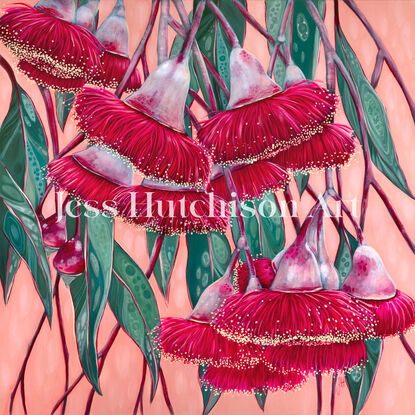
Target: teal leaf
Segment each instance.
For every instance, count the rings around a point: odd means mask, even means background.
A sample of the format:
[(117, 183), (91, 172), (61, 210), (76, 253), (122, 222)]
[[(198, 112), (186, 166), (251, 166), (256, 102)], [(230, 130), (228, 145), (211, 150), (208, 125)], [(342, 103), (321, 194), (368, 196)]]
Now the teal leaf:
[(56, 108), (56, 112), (59, 125), (62, 131), (64, 131), (67, 120), (75, 99), (76, 95), (72, 92), (65, 92), (55, 91)]
[[(170, 236), (165, 234), (160, 253), (153, 271), (159, 288), (166, 300), (168, 299), (170, 284), (170, 280), (172, 273), (178, 250), (179, 242), (179, 235)], [(147, 244), (149, 256), (151, 255), (158, 233), (147, 231)]]
[(258, 213), (260, 228), (260, 234), (261, 252), (263, 256), (272, 259), (285, 247), (285, 237), (284, 224), (278, 204), (275, 195), (272, 193), (267, 193), (261, 200), (255, 200), (255, 205)]
[(158, 325), (160, 320), (156, 300), (151, 287), (146, 277), (142, 271), (134, 261), (123, 249), (117, 242), (115, 242), (113, 272), (109, 297), (109, 304), (116, 318), (126, 332), (142, 351), (151, 372), (153, 388), (153, 397), (155, 392), (158, 380), (159, 368), (159, 359), (158, 355), (155, 351), (151, 336), (152, 330)]
[(367, 353), (367, 360), (365, 364), (361, 366), (357, 366), (349, 373), (345, 374), (347, 383), (353, 404), (353, 415), (359, 415), (368, 398), (374, 383), (383, 348), (383, 343), (382, 339), (371, 339), (365, 341), (365, 345)]
[(82, 367), (86, 376), (97, 392), (101, 393), (99, 385), (97, 355), (97, 337), (99, 326), (107, 301), (111, 280), (113, 261), (113, 219), (100, 215), (86, 218), (85, 252), (86, 262), (86, 268), (84, 273), (74, 279), (70, 286), (70, 290), (75, 310), (75, 330), (79, 356)]
[(3, 234), (19, 256), (25, 261), (31, 272), (36, 289), (41, 299), (50, 322), (51, 321), (52, 313), (52, 291), (50, 270), (47, 257), (43, 246), (40, 226), (35, 212), (28, 199), (14, 180), (4, 165), (0, 162), (0, 201), (2, 209), (7, 209), (0, 224), (1, 235)]
[[(245, 231), (250, 251), (253, 257), (261, 256), (261, 245), (259, 229), (260, 227), (254, 202), (252, 201), (241, 202), (242, 212), (243, 217), (244, 215), (244, 221)], [(233, 238), (236, 244), (239, 237), (239, 228), (237, 219), (233, 216), (231, 220), (231, 225)], [(245, 259), (245, 255), (242, 251), (239, 258), (244, 261)]]
[[(296, 65), (299, 66), (307, 79), (314, 79), (319, 54), (320, 42), (320, 35), (317, 26), (307, 10), (306, 4), (303, 0), (294, 2), (293, 19), (292, 48), (292, 58)], [(324, 19), (325, 9), (325, 0), (313, 0), (313, 2), (317, 8), (321, 17)]]
[(211, 390), (211, 389), (202, 384), (202, 377), (207, 367), (203, 366), (199, 366), (199, 380), (202, 394), (203, 402), (203, 410), (202, 415), (208, 415), (211, 411), (218, 401), (221, 395), (219, 392)]
[[(388, 120), (384, 106), (377, 94), (366, 77), (356, 55), (339, 27), (337, 27), (336, 34), (336, 49), (337, 53), (349, 72), (358, 91), (361, 99), (368, 130), (368, 140), (370, 156), (372, 161), (389, 180), (406, 194), (412, 198), (414, 198), (408, 187), (405, 176), (400, 166), (391, 135)], [(347, 85), (342, 75), (337, 70), (339, 88), (341, 95), (344, 110), (350, 124), (362, 143), (362, 135), (356, 109), (351, 95)]]
[[(288, 1), (286, 0), (265, 0), (266, 6), (266, 26), (268, 31), (276, 41), (278, 38), (285, 9)], [(285, 66), (283, 62), (278, 55), (275, 62), (274, 72), (276, 83), (282, 86), (284, 82), (285, 72)], [(290, 24), (287, 24), (286, 32), (285, 33), (286, 39), (290, 40)], [(271, 56), (275, 47), (268, 41), (268, 45)]]
[(294, 173), (294, 178), (295, 178), (300, 197), (302, 196), (305, 190), (309, 180), (309, 174), (307, 173), (298, 172)]
[[(346, 238), (343, 233), (342, 231), (340, 234), (340, 241), (334, 264), (338, 272), (340, 281), (340, 286), (342, 286), (344, 282), (352, 267), (352, 256), (358, 245), (358, 241), (347, 231), (346, 231)], [(347, 236), (347, 239), (350, 245), (351, 253), (349, 247), (346, 241)]]
[(264, 390), (260, 392), (258, 391), (255, 392), (255, 397), (259, 407), (260, 407), (262, 411), (264, 411), (267, 395), (267, 391), (264, 391)]
[(187, 269), (186, 273), (187, 277), (187, 283), (188, 293), (193, 308), (196, 304), (200, 296), (207, 287), (214, 281), (222, 276), (229, 262), (231, 255), (231, 251), (226, 236), (215, 232), (208, 234), (187, 234), (186, 239), (188, 251)]

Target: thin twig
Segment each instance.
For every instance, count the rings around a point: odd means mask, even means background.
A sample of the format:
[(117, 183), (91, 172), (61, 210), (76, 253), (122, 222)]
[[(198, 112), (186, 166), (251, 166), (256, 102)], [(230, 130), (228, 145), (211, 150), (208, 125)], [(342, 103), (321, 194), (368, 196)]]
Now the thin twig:
[(401, 334), (400, 335), (399, 337), (406, 351), (413, 362), (415, 365), (415, 353), (412, 349), (403, 333)]
[(53, 157), (56, 158), (59, 153), (59, 143), (58, 130), (55, 116), (55, 112), (53, 107), (53, 103), (51, 95), (49, 88), (38, 85), (45, 105), (51, 138), (53, 153)]
[(159, 22), (159, 26), (157, 42), (157, 49), (158, 63), (159, 65), (165, 61), (168, 57), (168, 24), (170, 9), (170, 0), (161, 0), (161, 4)]
[(284, 191), (284, 195), (286, 202), (290, 215), (293, 225), (298, 236), (299, 230), (300, 232), (301, 225), (300, 221), (297, 215), (294, 214), (294, 204), (295, 202), (293, 198), (289, 184), (288, 183)]
[(147, 364), (143, 358), (143, 365), (141, 382), (140, 384), (139, 391), (133, 412), (133, 415), (137, 415), (138, 411), (139, 406), (140, 408), (141, 415), (143, 415), (143, 398), (144, 388), (146, 376), (147, 368)]
[(321, 415), (322, 405), (322, 377), (321, 373), (318, 373), (314, 376), (316, 377), (317, 395), (317, 415)]
[(162, 370), (160, 367), (160, 379), (162, 387), (163, 394), (166, 405), (171, 415), (174, 415), (174, 412), (169, 396), (166, 381)]
[(330, 411), (331, 415), (334, 415), (335, 399), (336, 393), (336, 389), (338, 377), (338, 373), (336, 371), (332, 376), (332, 387), (331, 396), (330, 407)]
[(234, 30), (230, 24), (216, 4), (211, 0), (207, 0), (207, 5), (211, 11), (212, 13), (221, 25), (225, 33), (229, 40), (230, 45), (232, 48), (236, 47), (240, 47), (239, 41), (236, 34)]

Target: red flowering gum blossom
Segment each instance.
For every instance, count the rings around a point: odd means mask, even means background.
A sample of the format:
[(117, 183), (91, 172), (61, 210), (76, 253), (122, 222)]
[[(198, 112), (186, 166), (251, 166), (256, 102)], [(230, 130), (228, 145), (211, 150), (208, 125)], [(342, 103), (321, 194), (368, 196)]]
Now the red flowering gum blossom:
[(372, 308), (378, 321), (375, 331), (376, 335), (382, 337), (391, 336), (403, 333), (415, 325), (415, 301), (403, 292), (396, 290), (394, 282), (385, 268), (381, 258), (377, 252), (372, 248), (363, 244), (357, 248), (354, 254), (352, 269), (344, 282), (343, 289), (355, 297), (362, 299), (366, 304)]
[[(117, 0), (114, 8), (110, 15), (105, 19), (98, 29), (95, 35), (100, 42), (103, 50), (101, 57), (102, 71), (97, 71), (91, 74), (88, 78), (88, 82), (105, 88), (116, 88), (121, 81), (125, 74), (130, 62), (128, 48), (128, 30), (125, 13), (124, 0)], [(139, 72), (135, 69), (125, 88), (127, 92), (132, 92), (138, 89), (141, 84)]]
[(211, 325), (222, 335), (234, 341), (245, 343), (251, 342), (267, 346), (283, 344), (316, 344), (347, 343), (357, 340), (374, 337), (374, 330), (375, 323), (371, 311), (363, 302), (353, 298), (341, 291), (335, 291), (323, 290), (315, 292), (281, 292), (269, 290), (265, 290), (242, 294), (237, 294), (227, 299), (216, 314)]
[(121, 216), (127, 221), (150, 230), (169, 235), (192, 232), (205, 233), (212, 231), (224, 232), (228, 225), (229, 209), (226, 202), (211, 193), (207, 194), (204, 190), (198, 189), (182, 188), (159, 182), (144, 180), (141, 185), (129, 187), (121, 187), (113, 194)]
[(275, 156), (270, 158), (269, 160), (282, 166), (283, 168), (298, 171), (307, 171), (307, 172), (342, 166), (348, 163), (355, 152), (357, 147), (352, 130), (348, 126), (337, 124), (325, 124), (321, 132), (314, 135), (308, 140), (286, 150), (280, 152)]
[[(260, 199), (267, 192), (281, 190), (285, 188), (290, 178), (288, 173), (276, 164), (266, 161), (259, 161), (252, 164), (243, 164), (231, 166), (232, 176), (237, 192), (238, 197), (240, 201), (250, 200), (255, 198)], [(222, 166), (215, 165), (212, 170), (209, 187), (214, 193), (223, 199), (230, 201), (231, 197), (225, 180)]]
[(355, 341), (347, 344), (337, 343), (326, 345), (290, 345), (268, 346), (264, 352), (264, 359), (266, 366), (272, 370), (283, 371), (294, 370), (305, 376), (318, 373), (334, 373), (347, 371), (357, 365), (365, 363), (367, 356), (366, 349), (363, 341)]
[(179, 318), (168, 317), (162, 320), (156, 335), (156, 342), (158, 343), (162, 356), (172, 361), (179, 361), (184, 363), (210, 365), (221, 367), (233, 367), (244, 368), (253, 366), (259, 363), (259, 357), (261, 353), (261, 349), (259, 346), (250, 344), (244, 345), (228, 340), (220, 335), (206, 322), (201, 322)]
[(286, 373), (271, 371), (265, 364), (260, 364), (252, 368), (243, 369), (233, 368), (232, 369), (226, 368), (209, 366), (206, 370), (202, 377), (202, 384), (207, 388), (216, 392), (234, 392), (251, 394), (269, 391), (270, 392), (298, 390), (305, 382), (306, 377), (294, 371), (284, 372)]
[[(115, 151), (121, 156), (133, 164), (146, 177), (180, 185), (195, 187), (202, 186), (208, 182), (211, 166), (211, 161), (202, 147), (184, 133), (176, 130), (143, 112), (139, 108), (117, 98), (110, 92), (86, 87), (78, 96), (75, 102), (79, 127), (91, 142), (101, 144)], [(183, 124), (183, 112), (181, 116)]]
[[(21, 69), (31, 78), (49, 87), (65, 90), (74, 90), (80, 87), (80, 80), (85, 78), (86, 74), (99, 70), (101, 66), (100, 57), (101, 48), (99, 42), (88, 30), (71, 22), (74, 16), (73, 0), (62, 0), (53, 2), (49, 0), (44, 0), (36, 4), (35, 8), (23, 4), (10, 7), (5, 10), (5, 14), (0, 19), (0, 39), (17, 58), (25, 62), (20, 65)], [(70, 80), (75, 80), (72, 85)]]
[[(258, 279), (263, 289), (264, 288), (269, 288), (271, 285), (275, 277), (275, 273), (272, 265), (272, 261), (267, 258), (260, 258), (254, 260), (254, 265)], [(245, 262), (236, 269), (236, 273), (234, 277), (234, 283), (237, 292), (244, 293), (248, 287), (249, 277), (248, 268)]]
[(335, 110), (336, 100), (333, 95), (313, 81), (300, 81), (281, 91), (277, 85), (266, 75), (261, 65), (255, 57), (241, 48), (234, 48), (231, 53), (230, 60), (231, 82), (231, 97), (226, 111), (220, 112), (210, 119), (204, 122), (198, 133), (198, 139), (211, 153), (215, 163), (225, 165), (252, 162), (308, 140), (313, 135), (321, 131), (323, 124), (331, 121)]
[(85, 202), (88, 202), (91, 206), (100, 210), (104, 210), (105, 202), (110, 203), (113, 199), (113, 194), (117, 191), (120, 186), (132, 185), (132, 169), (123, 161), (115, 157), (108, 151), (99, 147), (90, 147), (85, 150), (79, 152), (53, 161), (48, 165), (48, 178), (59, 188), (67, 192), (71, 195)]

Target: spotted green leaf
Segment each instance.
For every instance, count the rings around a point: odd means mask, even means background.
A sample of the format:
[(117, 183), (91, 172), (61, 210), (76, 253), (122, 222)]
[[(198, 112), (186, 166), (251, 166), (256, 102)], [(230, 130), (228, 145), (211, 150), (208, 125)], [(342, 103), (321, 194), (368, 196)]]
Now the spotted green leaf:
[[(340, 236), (340, 241), (336, 257), (334, 264), (338, 272), (340, 280), (340, 286), (342, 286), (344, 282), (352, 267), (352, 255), (356, 249), (358, 245), (357, 240), (346, 230), (346, 237), (341, 232)], [(351, 253), (349, 247), (345, 239), (347, 239), (350, 245)]]
[(50, 322), (52, 314), (52, 292), (50, 271), (47, 257), (43, 246), (40, 226), (35, 212), (29, 200), (14, 180), (4, 164), (0, 162), (0, 200), (3, 208), (7, 209), (0, 224), (0, 231), (6, 238), (17, 254), (25, 261), (31, 272), (36, 289), (43, 303), (46, 312)]
[(86, 376), (97, 392), (101, 394), (99, 383), (97, 357), (97, 337), (99, 326), (107, 301), (110, 287), (113, 263), (113, 219), (100, 214), (93, 217), (87, 217), (86, 222), (85, 249), (86, 265), (85, 272), (74, 280), (70, 285), (70, 289), (75, 311), (75, 330), (79, 356), (81, 364)]
[[(266, 25), (267, 29), (276, 41), (277, 37), (278, 38), (285, 9), (288, 1), (286, 0), (265, 0), (266, 8)], [(277, 57), (275, 62), (274, 73), (276, 82), (280, 85), (283, 85), (285, 73), (285, 66), (280, 57)], [(291, 31), (289, 23), (285, 33), (286, 39), (290, 40), (290, 33)], [(274, 50), (274, 46), (268, 41), (268, 45), (271, 55)]]
[[(252, 201), (246, 201), (241, 204), (242, 212), (245, 227), (245, 231), (250, 251), (253, 257), (261, 256), (261, 245), (259, 229), (260, 227), (254, 202)], [(239, 237), (239, 229), (237, 219), (233, 216), (231, 222), (233, 238), (236, 244)], [(245, 255), (242, 251), (239, 258), (242, 260), (245, 260)]]
[(255, 393), (255, 397), (258, 404), (258, 405), (262, 411), (264, 411), (267, 395), (267, 391), (262, 391), (260, 392), (256, 391)]
[[(360, 96), (367, 124), (370, 156), (373, 162), (386, 177), (401, 190), (409, 196), (413, 198), (412, 194), (408, 187), (405, 176), (400, 166), (395, 150), (389, 127), (388, 121), (385, 109), (381, 101), (365, 75), (357, 57), (340, 28), (341, 27), (337, 27), (336, 34), (336, 51), (351, 76)], [(362, 135), (355, 105), (347, 85), (342, 75), (337, 70), (339, 88), (341, 95), (344, 110), (350, 124), (361, 141)]]
[(383, 343), (382, 339), (371, 339), (365, 341), (365, 345), (367, 353), (367, 360), (365, 365), (355, 367), (350, 373), (346, 373), (346, 379), (353, 404), (353, 415), (359, 415), (368, 398), (374, 383), (383, 348)]
[(220, 397), (220, 393), (212, 390), (206, 386), (202, 384), (202, 377), (207, 367), (205, 366), (199, 366), (199, 380), (202, 393), (203, 403), (203, 410), (202, 415), (208, 415), (218, 401)]
[[(168, 299), (170, 284), (170, 280), (178, 250), (179, 242), (179, 236), (177, 235), (170, 236), (165, 235), (159, 256), (153, 271), (159, 288), (166, 300)], [(150, 256), (152, 252), (158, 233), (147, 231), (147, 244), (149, 256)]]
[[(292, 57), (295, 64), (299, 66), (307, 79), (314, 79), (319, 54), (320, 42), (320, 37), (319, 32), (315, 23), (308, 11), (304, 1), (297, 1), (294, 3), (293, 18), (292, 47)], [(324, 18), (325, 10), (325, 0), (313, 0), (313, 2), (317, 8), (321, 17)]]
[(142, 351), (151, 372), (153, 385), (153, 396), (154, 394), (158, 380), (159, 366), (159, 358), (154, 349), (153, 343), (151, 339), (151, 332), (159, 323), (159, 314), (155, 297), (151, 287), (146, 277), (142, 271), (134, 261), (123, 249), (117, 242), (115, 242), (114, 251), (114, 259), (113, 272), (109, 297), (109, 304), (114, 314), (118, 321), (127, 333)]

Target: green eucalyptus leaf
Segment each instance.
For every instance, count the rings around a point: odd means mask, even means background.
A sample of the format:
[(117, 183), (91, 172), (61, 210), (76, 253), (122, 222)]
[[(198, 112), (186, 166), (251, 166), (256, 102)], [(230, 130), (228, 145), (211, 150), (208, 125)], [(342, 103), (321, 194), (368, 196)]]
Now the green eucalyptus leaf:
[[(365, 75), (357, 57), (340, 28), (339, 26), (336, 31), (336, 49), (337, 53), (349, 72), (358, 91), (361, 99), (368, 130), (368, 141), (371, 160), (389, 180), (406, 194), (412, 198), (414, 197), (408, 187), (405, 176), (400, 166), (395, 150), (389, 127), (387, 116), (384, 106)], [(337, 70), (339, 88), (341, 95), (344, 110), (350, 124), (362, 142), (362, 135), (356, 109), (348, 87), (342, 75)]]
[[(172, 273), (178, 250), (179, 242), (179, 235), (170, 236), (165, 234), (160, 253), (153, 271), (159, 288), (166, 300), (168, 299), (170, 285), (170, 280)], [(149, 256), (150, 256), (154, 246), (158, 234), (154, 232), (148, 231), (147, 234), (147, 244)]]
[(261, 252), (263, 256), (272, 259), (284, 248), (285, 242), (284, 222), (283, 221), (276, 197), (273, 193), (267, 193), (261, 200), (255, 200), (255, 205), (258, 213), (260, 228), (260, 232)]
[(267, 391), (264, 391), (264, 390), (260, 392), (256, 391), (255, 393), (255, 397), (258, 404), (258, 405), (262, 411), (264, 411), (267, 395)]
[(187, 234), (186, 239), (188, 251), (187, 272), (186, 270), (188, 294), (193, 308), (196, 304), (200, 296), (207, 287), (214, 281), (223, 276), (231, 257), (231, 251), (229, 243), (225, 235), (217, 232), (212, 232), (208, 234)]
[[(253, 257), (261, 256), (261, 248), (260, 233), (259, 231), (260, 227), (254, 202), (252, 201), (247, 201), (242, 203), (241, 203), (243, 219), (244, 221), (245, 231), (250, 251)], [(233, 238), (236, 244), (240, 234), (239, 229), (238, 222), (236, 218), (232, 216), (231, 222), (231, 226)], [(239, 257), (243, 262), (245, 259), (245, 255), (242, 251)]]
[(32, 274), (36, 289), (42, 301), (49, 319), (51, 322), (52, 312), (52, 291), (50, 270), (47, 257), (43, 246), (40, 226), (38, 219), (34, 210), (28, 199), (14, 180), (3, 163), (0, 163), (0, 197), (1, 209), (8, 209), (3, 216), (0, 226), (1, 234), (3, 234), (16, 252), (27, 264)]
[[(266, 26), (268, 31), (276, 41), (278, 38), (285, 9), (288, 1), (286, 0), (265, 0), (266, 8)], [(282, 86), (284, 82), (285, 70), (285, 66), (283, 62), (278, 55), (275, 62), (274, 72), (276, 83)], [(290, 26), (288, 23), (285, 34), (286, 39), (290, 39)], [(275, 47), (268, 41), (268, 45), (271, 55), (273, 52)]]
[(86, 376), (97, 392), (101, 393), (99, 384), (97, 356), (97, 337), (99, 326), (107, 301), (110, 287), (113, 263), (113, 250), (114, 246), (113, 233), (113, 219), (100, 214), (93, 217), (87, 217), (86, 222), (85, 248), (86, 268), (83, 274), (75, 278), (71, 284), (70, 289), (75, 311), (75, 327), (78, 350), (81, 364)]
[(300, 196), (300, 198), (303, 194), (308, 183), (309, 179), (309, 174), (307, 173), (297, 172), (293, 174), (296, 181), (297, 186)]
[(383, 348), (383, 343), (382, 339), (371, 339), (365, 341), (365, 345), (367, 353), (367, 360), (365, 364), (360, 366), (356, 366), (351, 372), (345, 374), (347, 383), (353, 404), (353, 415), (359, 415), (368, 398), (374, 383)]
[(152, 331), (159, 323), (160, 319), (155, 297), (147, 278), (142, 271), (134, 261), (123, 249), (117, 242), (115, 242), (113, 272), (109, 297), (109, 304), (114, 314), (118, 321), (127, 333), (142, 351), (151, 372), (153, 388), (153, 397), (155, 392), (158, 380), (159, 368), (159, 359), (158, 355), (155, 351), (151, 336)]
[[(344, 282), (352, 267), (352, 256), (358, 245), (358, 241), (346, 230), (346, 237), (344, 235), (343, 233), (340, 233), (340, 241), (334, 264), (338, 272), (340, 281), (340, 286), (342, 286)], [(351, 253), (349, 247), (345, 239), (347, 238), (350, 245)]]
[[(304, 1), (294, 1), (293, 20), (292, 47), (292, 58), (296, 65), (300, 67), (307, 79), (314, 79), (319, 54), (320, 42), (320, 35), (317, 27), (314, 21), (308, 11)], [(325, 9), (325, 0), (313, 0), (313, 2), (317, 8), (321, 17), (324, 19)]]
[(65, 92), (55, 91), (56, 111), (58, 122), (62, 131), (64, 131), (65, 126), (76, 96), (73, 92)]
[(219, 392), (211, 390), (211, 389), (202, 384), (202, 377), (207, 368), (206, 366), (199, 366), (199, 380), (202, 393), (203, 403), (203, 410), (202, 415), (208, 415), (211, 411), (218, 401), (221, 395)]

